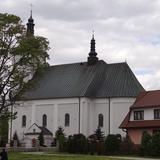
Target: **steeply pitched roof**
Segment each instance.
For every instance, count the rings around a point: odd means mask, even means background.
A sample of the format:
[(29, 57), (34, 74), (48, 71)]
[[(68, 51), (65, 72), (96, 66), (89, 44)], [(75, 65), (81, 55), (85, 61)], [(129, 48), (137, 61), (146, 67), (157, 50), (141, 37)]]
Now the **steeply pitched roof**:
[(148, 108), (153, 107), (160, 106), (160, 90), (155, 90), (153, 91), (149, 91), (140, 93), (135, 102), (131, 107), (131, 109), (138, 108)]
[(136, 99), (136, 100), (132, 106), (131, 105), (130, 110), (129, 112), (121, 124), (119, 128), (137, 128), (154, 127), (160, 127), (160, 120), (146, 120), (138, 121), (140, 120), (136, 121), (137, 120), (133, 121), (130, 121), (130, 114), (132, 110), (137, 109), (145, 108), (160, 107), (160, 90), (156, 90), (152, 91), (148, 91), (140, 92)]
[(50, 66), (37, 81), (37, 84), (30, 90), (24, 94), (22, 99), (30, 100), (35, 99), (46, 99), (59, 98), (82, 97), (136, 97), (140, 91), (145, 91), (141, 85), (136, 78), (127, 64), (128, 63), (123, 63), (107, 64), (101, 60), (94, 65), (88, 65), (86, 62), (82, 63), (66, 64), (62, 65)]

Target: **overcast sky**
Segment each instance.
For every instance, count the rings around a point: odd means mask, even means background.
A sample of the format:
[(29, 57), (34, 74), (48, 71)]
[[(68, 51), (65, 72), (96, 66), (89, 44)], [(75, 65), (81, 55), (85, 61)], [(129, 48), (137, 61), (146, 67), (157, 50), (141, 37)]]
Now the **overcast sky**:
[(90, 47), (90, 41), (93, 29), (95, 33), (96, 45), (96, 49), (99, 59), (102, 59), (108, 63), (115, 63), (127, 61), (132, 70), (140, 82), (146, 90), (160, 89), (160, 0), (0, 0), (0, 12), (5, 13), (5, 12), (15, 14), (21, 18), (25, 25), (30, 15), (30, 4), (33, 3), (33, 16), (35, 24), (35, 35), (44, 36), (49, 39), (51, 49), (49, 50), (50, 59), (49, 63), (52, 65), (56, 64), (71, 63), (85, 61), (87, 60)]

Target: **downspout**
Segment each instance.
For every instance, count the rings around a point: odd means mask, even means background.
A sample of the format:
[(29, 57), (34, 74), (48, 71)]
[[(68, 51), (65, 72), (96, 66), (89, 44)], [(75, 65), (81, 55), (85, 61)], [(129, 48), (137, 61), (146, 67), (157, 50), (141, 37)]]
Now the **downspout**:
[(81, 110), (80, 97), (78, 98), (79, 102), (79, 114), (78, 127), (78, 132), (80, 135), (80, 128), (81, 122), (80, 124), (81, 117), (80, 119), (81, 113), (80, 112)]
[(110, 113), (110, 97), (109, 100), (109, 135), (110, 133), (110, 116), (111, 118)]

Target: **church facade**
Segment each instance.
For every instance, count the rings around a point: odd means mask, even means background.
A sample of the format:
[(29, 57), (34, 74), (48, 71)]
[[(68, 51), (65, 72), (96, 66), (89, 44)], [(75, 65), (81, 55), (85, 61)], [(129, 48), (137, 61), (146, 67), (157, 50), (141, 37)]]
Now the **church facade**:
[(88, 58), (86, 62), (82, 62), (70, 64), (57, 65), (48, 67), (40, 77), (36, 78), (36, 83), (33, 88), (26, 92), (18, 103), (14, 108), (17, 113), (17, 118), (13, 120), (10, 126), (9, 136), (11, 140), (15, 132), (16, 132), (21, 142), (27, 147), (33, 146), (33, 140), (36, 140), (40, 132), (44, 133), (46, 137), (45, 142), (45, 146), (50, 146), (56, 131), (58, 127), (62, 127), (66, 135), (71, 135), (81, 133), (87, 136), (92, 135), (99, 126), (105, 134), (120, 134), (124, 137), (125, 133), (119, 127), (119, 126), (126, 115), (130, 106), (134, 103), (135, 99), (139, 92), (144, 91), (144, 89), (138, 81), (133, 73), (127, 63), (118, 63), (108, 64), (102, 60), (98, 60), (97, 54), (95, 50), (95, 40), (93, 35), (91, 42), (91, 46)]

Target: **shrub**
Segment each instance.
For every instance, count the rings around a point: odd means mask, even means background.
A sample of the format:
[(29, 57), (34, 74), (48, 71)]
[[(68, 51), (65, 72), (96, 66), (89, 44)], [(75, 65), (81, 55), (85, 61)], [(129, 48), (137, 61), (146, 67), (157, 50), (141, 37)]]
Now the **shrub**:
[(146, 156), (150, 155), (152, 141), (152, 137), (148, 132), (144, 131), (142, 135), (142, 137), (140, 149), (140, 154), (144, 156)]
[(95, 136), (97, 141), (102, 142), (104, 141), (104, 132), (100, 130), (102, 129), (99, 127), (98, 127), (95, 132)]
[(130, 138), (128, 134), (127, 134), (125, 138), (123, 138), (120, 146), (120, 153), (123, 154), (132, 154), (133, 152), (134, 145)]
[(16, 141), (18, 148), (20, 145), (20, 144), (18, 136), (16, 130), (13, 136), (13, 140), (11, 142), (11, 146), (14, 146), (14, 142)]
[(87, 153), (88, 151), (88, 143), (86, 137), (82, 134), (74, 134), (73, 136), (69, 136), (68, 138), (67, 145), (67, 151), (70, 153)]
[(57, 142), (58, 140), (58, 149), (60, 152), (64, 152), (66, 149), (66, 139), (65, 135), (64, 130), (62, 127), (58, 127), (58, 128), (55, 134), (56, 140)]
[(105, 149), (104, 148), (104, 140), (105, 136), (104, 138), (104, 132), (100, 129), (102, 128), (98, 127), (97, 128), (94, 135), (95, 135), (96, 141), (96, 153), (99, 155), (103, 154)]
[(105, 140), (105, 150), (106, 154), (114, 154), (119, 152), (119, 150), (121, 142), (121, 135), (117, 134), (118, 135), (110, 134), (109, 134)]
[(65, 136), (61, 134), (61, 136), (60, 134), (58, 139), (59, 145), (59, 151), (62, 152), (66, 151), (66, 140)]
[(60, 138), (58, 137), (62, 135), (65, 136), (64, 129), (62, 127), (58, 127), (58, 128), (55, 134), (55, 138), (58, 139)]
[(154, 134), (153, 134), (152, 138), (151, 151), (151, 155), (154, 156), (160, 156), (160, 133), (159, 132)]
[(38, 137), (39, 143), (40, 146), (44, 146), (44, 137), (43, 132), (41, 132)]

